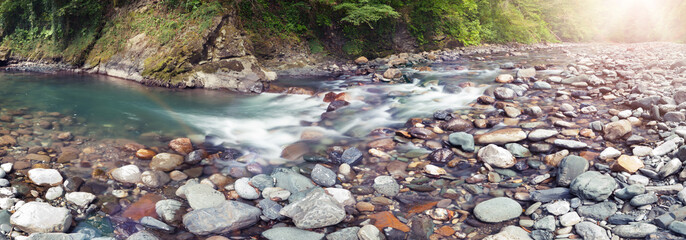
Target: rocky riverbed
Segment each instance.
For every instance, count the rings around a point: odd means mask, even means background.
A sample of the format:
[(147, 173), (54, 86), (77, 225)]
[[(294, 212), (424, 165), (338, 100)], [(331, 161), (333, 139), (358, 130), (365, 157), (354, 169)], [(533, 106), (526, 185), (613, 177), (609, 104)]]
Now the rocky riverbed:
[[(544, 48), (565, 54), (568, 60), (564, 65), (531, 63), (526, 54), (535, 48), (486, 48), (397, 55), (377, 60), (355, 59), (354, 72), (383, 85), (407, 82), (404, 74), (409, 67), (429, 73), (431, 63), (464, 59), (483, 63), (506, 56), (522, 56), (517, 62), (503, 63), (489, 88), (466, 109), (461, 106), (434, 112), (433, 116), (409, 119), (403, 124), (374, 129), (360, 141), (338, 140), (323, 144), (315, 141), (323, 136), (317, 131), (304, 131), (299, 142), (285, 147), (281, 157), (289, 161), (277, 166), (257, 155), (203, 141), (158, 135), (147, 145), (124, 139), (98, 139), (87, 137), (81, 121), (63, 113), (34, 111), (6, 106), (0, 112), (0, 234), (0, 238), (27, 239), (399, 239), (680, 239), (686, 236), (686, 192), (682, 184), (686, 177), (685, 114), (686, 106), (685, 45), (662, 43), (625, 45), (563, 45)], [(324, 126), (349, 108), (352, 96), (344, 91), (319, 94), (329, 106), (321, 121), (303, 125)], [(467, 89), (478, 84), (466, 82), (458, 87)], [(319, 151), (311, 150), (313, 146), (325, 146)]]

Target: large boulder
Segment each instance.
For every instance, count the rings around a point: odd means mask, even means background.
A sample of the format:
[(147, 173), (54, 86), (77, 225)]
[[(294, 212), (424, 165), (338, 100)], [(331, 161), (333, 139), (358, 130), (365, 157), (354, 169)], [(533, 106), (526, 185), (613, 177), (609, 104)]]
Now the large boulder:
[(235, 201), (224, 201), (223, 203), (215, 207), (209, 208), (197, 209), (190, 212), (183, 216), (183, 223), (190, 232), (198, 235), (217, 234), (226, 233), (251, 226), (258, 222), (262, 211), (258, 208), (247, 204)]

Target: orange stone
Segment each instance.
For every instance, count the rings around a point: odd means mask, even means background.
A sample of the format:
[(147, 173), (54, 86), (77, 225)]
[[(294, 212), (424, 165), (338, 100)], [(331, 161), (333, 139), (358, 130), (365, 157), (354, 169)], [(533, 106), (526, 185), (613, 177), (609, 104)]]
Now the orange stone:
[(612, 166), (612, 170), (615, 171), (622, 171), (634, 174), (639, 169), (644, 167), (643, 163), (639, 158), (635, 156), (621, 155)]
[(169, 147), (175, 151), (181, 154), (185, 155), (193, 151), (193, 147), (190, 139), (188, 138), (177, 138), (169, 142)]
[(155, 208), (155, 203), (163, 199), (163, 197), (155, 194), (150, 193), (141, 197), (139, 200), (132, 204), (123, 212), (122, 216), (133, 220), (138, 221), (145, 216), (150, 216), (154, 218), (158, 218)]
[(411, 214), (423, 212), (432, 208), (436, 206), (438, 202), (437, 201), (435, 202), (431, 202), (415, 206), (414, 206), (408, 210), (408, 214)]
[(582, 151), (580, 154), (580, 156), (590, 161), (596, 159), (599, 155), (599, 153), (587, 151)]
[(594, 132), (592, 131), (594, 130), (589, 129), (585, 128), (587, 129), (583, 129), (580, 131), (580, 135), (588, 138), (595, 138), (596, 136)]
[(451, 227), (447, 226), (443, 226), (439, 228), (436, 233), (445, 237), (452, 236), (456, 231)]
[(385, 139), (380, 139), (369, 142), (368, 147), (370, 148), (374, 148), (382, 150), (387, 151), (393, 150), (395, 148), (396, 144), (392, 138), (383, 138)]
[(137, 158), (144, 160), (149, 160), (153, 158), (157, 153), (151, 150), (147, 149), (138, 149), (135, 154)]
[(384, 211), (386, 212), (382, 212), (371, 215), (369, 218), (373, 220), (373, 224), (382, 232), (384, 228), (389, 227), (399, 230), (403, 232), (409, 232), (410, 228), (405, 224), (401, 222), (389, 211)]

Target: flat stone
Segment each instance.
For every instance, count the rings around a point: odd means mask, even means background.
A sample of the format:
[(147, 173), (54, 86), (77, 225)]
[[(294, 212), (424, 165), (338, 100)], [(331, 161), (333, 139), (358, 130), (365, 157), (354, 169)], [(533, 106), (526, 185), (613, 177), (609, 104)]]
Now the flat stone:
[(282, 206), (276, 202), (269, 199), (263, 199), (258, 202), (258, 206), (262, 209), (262, 214), (269, 219), (274, 220), (280, 220), (285, 217), (283, 216), (279, 213), (282, 208)]
[(333, 186), (336, 182), (336, 173), (320, 164), (316, 164), (311, 173), (311, 177), (314, 182), (321, 186), (325, 187), (329, 187)]
[(500, 232), (496, 234), (488, 236), (482, 240), (530, 240), (532, 239), (527, 232), (523, 229), (519, 227), (515, 226), (507, 226), (503, 228), (502, 228)]
[(357, 234), (358, 238), (361, 240), (384, 240), (385, 238), (383, 234), (378, 228), (373, 225), (363, 225), (365, 226), (361, 227)]
[(189, 180), (186, 184), (177, 189), (176, 195), (180, 197), (186, 198), (190, 206), (194, 209), (198, 210), (198, 209), (218, 207), (222, 204), (224, 204), (226, 199), (222, 193), (216, 190), (210, 186), (206, 184), (201, 184), (194, 181)]
[(554, 145), (562, 148), (569, 149), (574, 149), (574, 150), (587, 148), (588, 146), (586, 143), (578, 141), (572, 140), (559, 139), (555, 139), (554, 141)]
[(546, 208), (547, 211), (552, 214), (556, 216), (564, 214), (570, 211), (570, 203), (566, 201), (556, 201), (556, 202), (549, 204)]
[(36, 168), (28, 171), (28, 177), (33, 183), (37, 185), (56, 186), (62, 183), (63, 179), (61, 175), (58, 170), (52, 169), (48, 169)]
[(669, 153), (677, 149), (682, 142), (683, 144), (683, 138), (677, 137), (672, 139), (671, 139), (659, 145), (655, 148), (652, 150), (651, 154), (654, 156), (661, 156)]
[(474, 137), (470, 134), (463, 132), (457, 132), (449, 135), (449, 140), (450, 144), (454, 146), (459, 147), (464, 151), (469, 152), (473, 152), (475, 149), (474, 141)]
[(584, 217), (593, 219), (599, 221), (604, 221), (610, 216), (617, 212), (619, 206), (613, 202), (607, 201), (591, 205), (587, 205), (581, 206), (577, 208), (577, 213)]
[(632, 223), (634, 224), (617, 226), (611, 230), (612, 232), (617, 235), (624, 238), (644, 238), (650, 234), (657, 232), (658, 228), (654, 225), (646, 223)]
[(585, 200), (602, 201), (606, 199), (610, 196), (617, 186), (617, 184), (613, 178), (595, 171), (589, 171), (583, 173), (574, 179), (570, 185), (570, 191), (574, 194)]
[(346, 214), (342, 204), (322, 190), (313, 190), (304, 198), (298, 201), (292, 203), (284, 207), (279, 213), (292, 219), (296, 227), (303, 229), (319, 228), (322, 227), (331, 226), (340, 223), (345, 218)]
[(359, 232), (360, 228), (361, 227), (349, 227), (345, 228), (329, 234), (326, 237), (327, 240), (358, 240), (357, 233)]
[(73, 192), (65, 194), (65, 197), (67, 201), (76, 205), (82, 208), (84, 208), (88, 206), (91, 202), (95, 200), (96, 196), (94, 194), (87, 192)]
[(390, 176), (379, 176), (374, 179), (374, 181), (373, 188), (378, 192), (383, 195), (387, 197), (393, 197), (397, 195), (399, 193), (400, 187), (396, 181), (395, 179), (394, 179)]
[(541, 202), (545, 203), (560, 199), (571, 198), (570, 190), (568, 188), (558, 187), (559, 188), (554, 188), (542, 190), (536, 190), (530, 193), (531, 196), (534, 201)]
[(214, 207), (200, 209), (196, 209), (183, 216), (183, 224), (188, 230), (188, 231), (197, 235), (218, 234), (226, 233), (252, 226), (259, 221), (259, 217), (261, 214), (261, 210), (257, 208), (247, 204), (235, 201), (225, 201)]
[(258, 199), (261, 195), (259, 191), (251, 185), (250, 184), (250, 179), (248, 178), (240, 178), (234, 182), (234, 188), (236, 192), (241, 198), (251, 200)]
[(602, 160), (614, 159), (622, 155), (622, 153), (618, 150), (612, 147), (608, 147), (600, 153), (599, 158)]
[(168, 172), (173, 170), (184, 162), (184, 157), (180, 155), (176, 154), (166, 153), (159, 153), (153, 157), (150, 163), (150, 168), (154, 170), (165, 171), (163, 172)]
[(631, 205), (637, 207), (652, 204), (658, 201), (658, 197), (654, 192), (651, 192), (639, 195), (638, 195), (632, 198), (630, 202)]
[(520, 204), (513, 200), (509, 198), (503, 197), (497, 197), (477, 204), (473, 211), (476, 218), (484, 222), (493, 223), (501, 222), (509, 220), (520, 216), (523, 210)]
[(509, 128), (505, 129), (502, 129), (475, 136), (475, 140), (477, 144), (483, 145), (490, 144), (496, 144), (501, 145), (506, 143), (517, 142), (523, 140), (527, 138), (527, 133), (521, 129), (517, 128)]
[(544, 140), (550, 138), (559, 134), (560, 133), (556, 130), (552, 129), (538, 129), (531, 131), (528, 135), (528, 139), (532, 141), (539, 141)]
[(613, 164), (611, 168), (612, 168), (613, 171), (620, 171), (627, 172), (632, 174), (636, 172), (640, 169), (644, 167), (644, 163), (639, 158), (635, 156), (621, 155)]
[(509, 168), (515, 165), (516, 161), (515, 157), (507, 150), (494, 144), (490, 144), (480, 149), (477, 154), (478, 158), (483, 162), (488, 163), (489, 165), (501, 168)]
[(170, 199), (164, 199), (166, 200), (161, 200), (155, 203), (155, 210), (157, 214), (160, 218), (166, 222), (172, 222), (176, 220), (179, 215), (179, 211), (181, 210), (182, 203), (176, 200)]
[(297, 228), (289, 227), (278, 227), (274, 228), (271, 228), (261, 233), (263, 237), (269, 240), (303, 240), (307, 239), (318, 240), (324, 239), (325, 234), (310, 231), (302, 230)]
[(72, 217), (69, 210), (63, 207), (54, 207), (47, 203), (39, 202), (28, 202), (20, 207), (10, 218), (10, 223), (15, 227), (20, 229), (25, 232), (30, 233), (64, 232), (68, 230), (72, 222)]
[(662, 166), (658, 172), (658, 175), (663, 178), (664, 178), (673, 174), (677, 172), (681, 169), (682, 163), (678, 158), (674, 158), (668, 162), (663, 166)]
[(575, 225), (574, 226), (575, 231), (576, 229), (577, 234), (581, 236), (583, 238), (582, 239), (605, 240), (609, 240), (609, 238), (606, 233), (605, 229), (591, 222), (582, 222)]
[(686, 236), (686, 222), (680, 221), (675, 221), (671, 223), (670, 223), (668, 227), (668, 229), (676, 233)]
[(560, 163), (558, 167), (557, 174), (558, 175), (557, 180), (558, 185), (563, 186), (569, 186), (572, 181), (578, 176), (588, 170), (589, 164), (587, 160), (581, 157), (573, 155), (569, 155), (563, 159)]
[(315, 187), (315, 184), (308, 178), (290, 169), (282, 168), (278, 168), (272, 172), (271, 176), (276, 182), (276, 186), (288, 190), (292, 194), (307, 190)]
[(543, 217), (536, 221), (533, 227), (536, 229), (542, 230), (551, 231), (551, 232), (555, 230), (555, 217), (550, 215)]

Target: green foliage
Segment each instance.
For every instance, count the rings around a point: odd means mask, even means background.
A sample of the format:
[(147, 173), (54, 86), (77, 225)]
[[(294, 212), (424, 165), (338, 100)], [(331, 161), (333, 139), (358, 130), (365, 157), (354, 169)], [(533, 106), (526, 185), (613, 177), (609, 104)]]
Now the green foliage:
[(354, 2), (344, 2), (334, 6), (334, 10), (339, 11), (343, 11), (347, 14), (339, 21), (350, 23), (356, 26), (363, 24), (367, 24), (371, 28), (373, 28), (371, 24), (383, 19), (390, 18), (397, 18), (401, 15), (390, 6), (385, 4), (371, 3), (367, 0), (358, 0)]
[(420, 44), (431, 44), (434, 36), (448, 36), (458, 41), (463, 45), (475, 45), (481, 43), (481, 25), (478, 18), (478, 6), (474, 0), (427, 0), (425, 1), (418, 1), (410, 3), (409, 6), (413, 8), (410, 15), (410, 29), (412, 33), (417, 39)]

